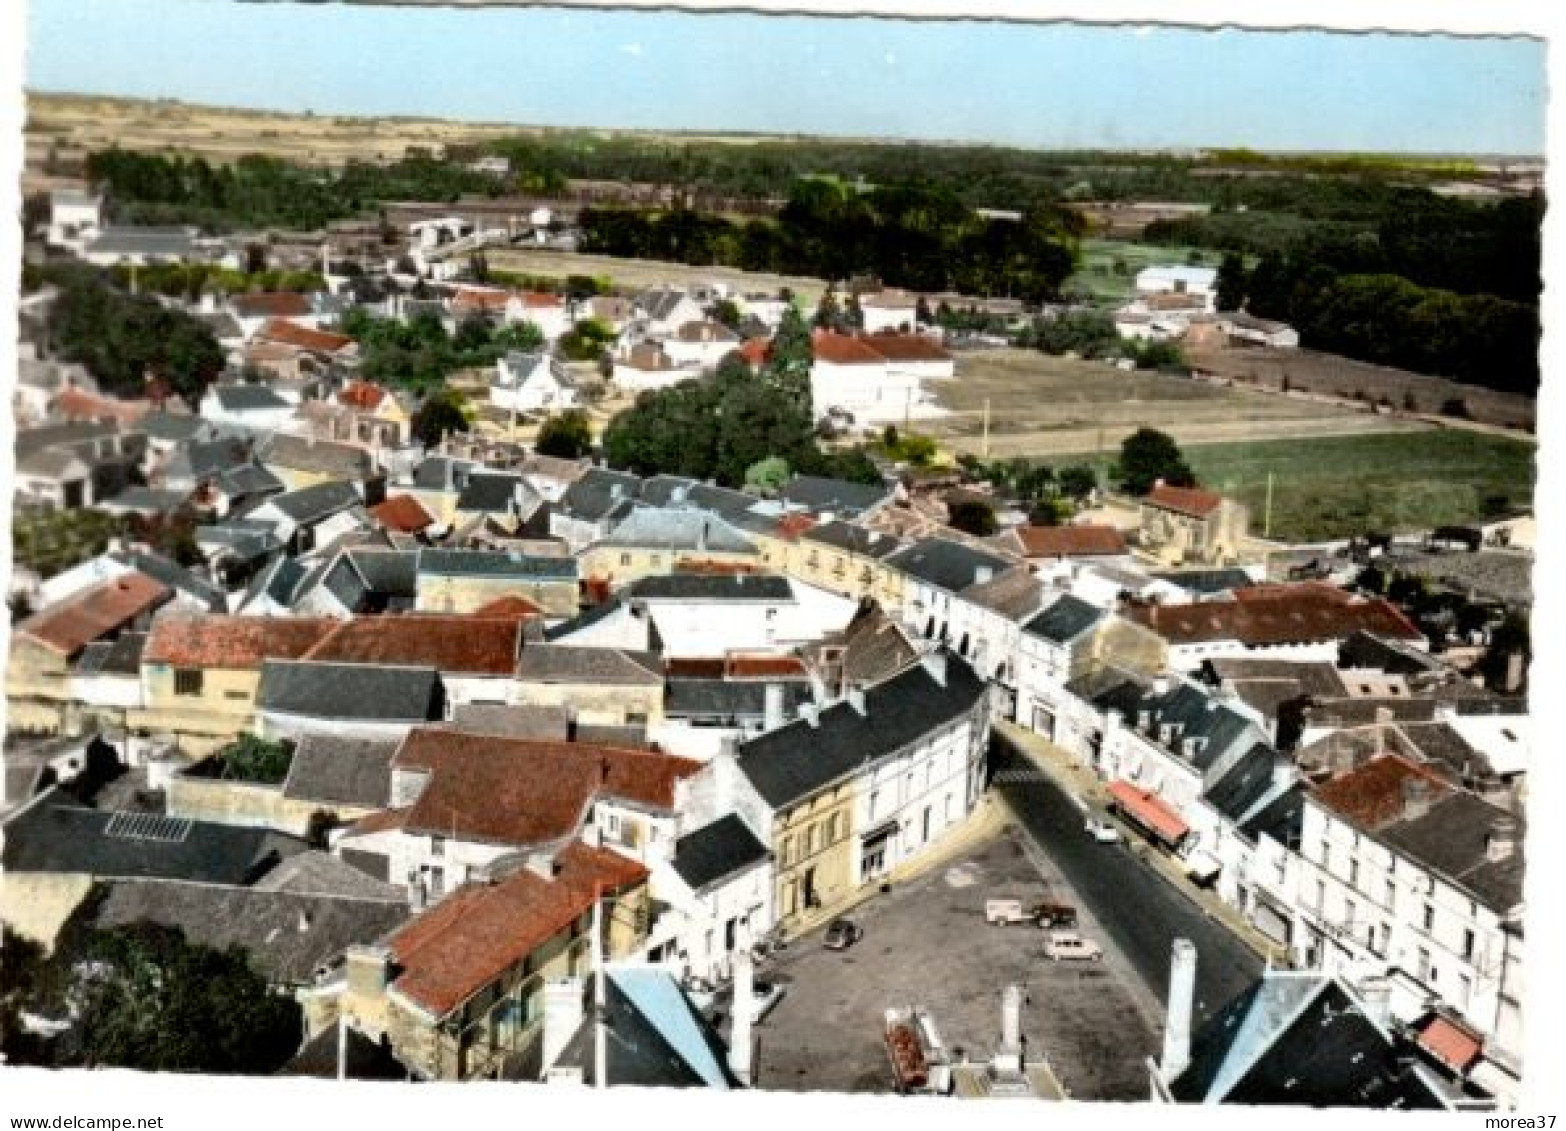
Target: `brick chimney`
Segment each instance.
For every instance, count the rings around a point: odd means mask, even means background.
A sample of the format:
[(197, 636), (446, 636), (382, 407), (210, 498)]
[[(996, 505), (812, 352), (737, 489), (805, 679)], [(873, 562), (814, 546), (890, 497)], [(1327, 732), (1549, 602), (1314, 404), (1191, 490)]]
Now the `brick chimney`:
[(1518, 821), (1514, 817), (1502, 815), (1498, 817), (1492, 822), (1485, 841), (1486, 860), (1493, 862), (1498, 862), (1510, 859), (1515, 854), (1520, 829)]
[(1429, 780), (1421, 776), (1412, 776), (1403, 781), (1401, 790), (1402, 808), (1402, 820), (1409, 821), (1417, 819), (1427, 814), (1431, 804), (1433, 793), (1433, 786)]

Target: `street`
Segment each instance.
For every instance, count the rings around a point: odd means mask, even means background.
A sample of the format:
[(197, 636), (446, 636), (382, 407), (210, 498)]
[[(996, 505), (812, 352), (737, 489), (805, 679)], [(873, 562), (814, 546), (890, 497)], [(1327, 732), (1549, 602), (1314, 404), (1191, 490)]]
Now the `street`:
[(1176, 937), (1189, 938), (1198, 948), (1195, 1019), (1198, 1024), (1248, 987), (1261, 974), (1262, 959), (1136, 855), (1141, 842), (1133, 838), (1122, 844), (1100, 844), (1084, 832), (1084, 814), (1070, 795), (998, 734), (990, 752), (995, 788), (1012, 807), (1023, 830), (1064, 877), (1160, 1003), (1167, 1001), (1171, 944)]

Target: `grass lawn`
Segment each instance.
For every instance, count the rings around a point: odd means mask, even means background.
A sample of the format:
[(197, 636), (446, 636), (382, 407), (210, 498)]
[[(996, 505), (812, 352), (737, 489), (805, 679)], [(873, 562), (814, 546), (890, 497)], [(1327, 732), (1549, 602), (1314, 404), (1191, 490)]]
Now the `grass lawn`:
[(1476, 519), (1486, 499), (1503, 495), (1513, 505), (1532, 503), (1535, 445), (1477, 432), (1450, 429), (1418, 433), (1396, 433), (1186, 446), (1185, 454), (1203, 485), (1232, 495), (1252, 507), (1252, 531), (1262, 535), (1268, 472), (1274, 476), (1271, 537), (1288, 541), (1308, 541), (1347, 537), (1375, 530), (1408, 531)]
[(1217, 268), (1222, 256), (1218, 251), (1177, 246), (1160, 246), (1126, 241), (1086, 238), (1081, 241), (1081, 266), (1067, 282), (1066, 287), (1079, 286), (1091, 291), (1096, 302), (1118, 305), (1130, 300), (1136, 274), (1149, 266), (1192, 265)]

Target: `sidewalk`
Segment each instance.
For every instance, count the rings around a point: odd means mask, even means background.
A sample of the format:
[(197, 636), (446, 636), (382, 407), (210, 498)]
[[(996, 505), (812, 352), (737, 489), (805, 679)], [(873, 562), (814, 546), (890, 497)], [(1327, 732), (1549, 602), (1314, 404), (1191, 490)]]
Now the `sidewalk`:
[(801, 915), (784, 937), (790, 941), (807, 934), (831, 920), (845, 915), (853, 909), (880, 895), (882, 884), (895, 885), (908, 882), (931, 871), (1002, 831), (1011, 819), (1009, 811), (994, 794), (986, 794), (964, 822), (948, 833), (931, 848), (892, 870), (877, 880), (866, 883), (845, 898), (827, 907), (817, 908)]
[[(1140, 834), (1116, 816), (1112, 816), (1133, 850), (1186, 898), (1199, 907), (1207, 917), (1221, 924), (1259, 955), (1276, 966), (1286, 964), (1285, 950), (1252, 926), (1237, 909), (1224, 901), (1212, 890), (1197, 886), (1187, 875), (1176, 857), (1147, 843)], [(1110, 801), (1106, 785), (1091, 769), (1078, 763), (1069, 753), (1041, 736), (1010, 722), (998, 721), (994, 729), (1071, 795), (1102, 813)]]

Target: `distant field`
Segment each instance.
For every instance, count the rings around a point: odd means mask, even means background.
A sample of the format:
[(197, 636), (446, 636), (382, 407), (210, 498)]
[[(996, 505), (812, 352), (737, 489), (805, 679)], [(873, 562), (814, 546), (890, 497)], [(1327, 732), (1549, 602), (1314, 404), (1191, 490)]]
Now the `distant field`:
[(744, 272), (732, 268), (712, 266), (695, 266), (651, 260), (629, 259), (555, 251), (523, 249), (506, 249), (486, 252), (486, 259), (492, 269), (538, 277), (564, 277), (573, 273), (609, 277), (616, 288), (635, 290), (666, 284), (680, 286), (698, 283), (722, 282), (740, 290), (764, 290), (774, 292), (786, 285), (810, 308), (814, 308), (825, 288), (824, 281), (815, 278)]
[[(1254, 533), (1263, 534), (1268, 473), (1274, 475), (1271, 538), (1289, 541), (1309, 541), (1348, 537), (1371, 531), (1408, 531), (1475, 520), (1485, 499), (1502, 495), (1513, 505), (1532, 502), (1536, 446), (1524, 441), (1454, 429), (1418, 432), (1186, 446), (1185, 453), (1202, 484), (1240, 499), (1252, 508)], [(1111, 457), (1087, 456), (1103, 468)]]
[(1164, 247), (1125, 241), (1088, 238), (1082, 241), (1082, 261), (1078, 271), (1068, 280), (1067, 287), (1082, 287), (1091, 291), (1095, 300), (1107, 304), (1120, 304), (1130, 299), (1136, 274), (1150, 266), (1188, 264), (1217, 267), (1222, 253), (1179, 246)]
[(1187, 444), (1418, 429), (1419, 425), (1341, 405), (1288, 398), (1249, 389), (1148, 372), (1124, 372), (1104, 363), (1055, 358), (1030, 350), (1004, 349), (959, 353), (956, 379), (932, 384), (938, 401), (951, 415), (920, 425), (958, 452), (981, 452), (984, 405), (990, 405), (989, 455), (1053, 458), (1062, 453), (1117, 449), (1122, 439), (1143, 425), (1160, 428)]

